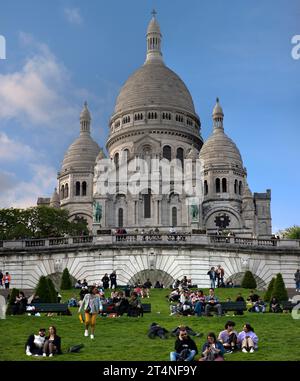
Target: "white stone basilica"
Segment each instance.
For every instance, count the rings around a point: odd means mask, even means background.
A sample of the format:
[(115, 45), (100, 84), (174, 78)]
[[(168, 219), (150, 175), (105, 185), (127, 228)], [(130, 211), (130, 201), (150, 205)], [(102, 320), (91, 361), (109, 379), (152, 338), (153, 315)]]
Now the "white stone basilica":
[[(84, 217), (95, 235), (105, 230), (123, 227), (129, 232), (142, 229), (152, 229), (169, 230), (172, 226), (181, 231), (214, 233), (221, 229), (230, 231), (241, 237), (255, 237), (266, 238), (271, 236), (271, 219), (270, 208), (271, 192), (252, 194), (247, 183), (247, 173), (237, 146), (224, 132), (224, 114), (218, 99), (212, 113), (213, 129), (211, 136), (204, 143), (201, 134), (201, 121), (195, 110), (193, 100), (189, 91), (179, 76), (167, 67), (163, 61), (161, 50), (162, 37), (159, 25), (154, 14), (147, 28), (147, 53), (145, 63), (129, 77), (121, 89), (116, 101), (115, 108), (110, 120), (109, 133), (106, 145), (108, 158), (91, 136), (91, 116), (86, 103), (80, 115), (80, 135), (71, 145), (65, 154), (60, 172), (58, 174), (58, 189), (48, 201), (51, 206), (66, 208), (70, 211), (70, 218)], [(107, 181), (112, 185), (112, 191), (107, 191)], [(39, 203), (47, 203), (47, 199), (39, 199)], [(141, 173), (147, 173), (146, 179)], [(108, 167), (115, 167), (114, 172)]]

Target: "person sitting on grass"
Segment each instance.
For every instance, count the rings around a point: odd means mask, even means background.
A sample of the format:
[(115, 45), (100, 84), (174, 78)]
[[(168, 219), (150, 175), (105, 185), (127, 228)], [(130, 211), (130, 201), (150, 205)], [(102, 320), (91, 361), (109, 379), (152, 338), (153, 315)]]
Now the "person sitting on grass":
[(16, 298), (12, 308), (13, 315), (21, 314), (25, 313), (27, 304), (27, 299), (25, 296), (24, 292), (20, 291), (18, 296), (16, 296)]
[(209, 294), (206, 298), (205, 313), (206, 316), (210, 316), (210, 310), (212, 309), (217, 311), (218, 316), (221, 316), (222, 314), (222, 308), (220, 303), (219, 302), (217, 297), (214, 293), (214, 289), (210, 287)]
[(129, 302), (128, 311), (127, 316), (132, 317), (136, 317), (143, 316), (143, 310), (141, 305), (140, 300), (137, 293), (136, 292), (132, 292)]
[(189, 337), (185, 327), (181, 325), (179, 334), (177, 339), (175, 343), (175, 350), (174, 352), (170, 352), (170, 361), (191, 361), (195, 358), (194, 357), (198, 352), (198, 350), (195, 342)]
[(43, 348), (45, 341), (46, 328), (40, 328), (37, 336), (33, 334), (28, 337), (25, 347), (25, 352), (27, 356), (33, 356), (31, 355), (38, 356), (42, 356), (43, 352)]
[(225, 351), (224, 347), (222, 343), (216, 339), (216, 336), (214, 332), (210, 332), (207, 337), (207, 342), (203, 345), (202, 350), (202, 357), (198, 360), (201, 361), (224, 361), (224, 357), (223, 356), (225, 352)]
[(280, 306), (278, 299), (275, 297), (273, 297), (270, 302), (269, 311), (269, 312), (276, 313), (280, 313), (282, 312), (282, 308)]
[(258, 301), (259, 297), (260, 296), (256, 294), (255, 295), (254, 290), (251, 290), (249, 297), (247, 299), (248, 304), (247, 302), (248, 307), (251, 307), (247, 310), (250, 312), (255, 312), (255, 310), (254, 306), (257, 301)]
[[(237, 296), (236, 300), (234, 301), (239, 302), (245, 302), (245, 300), (240, 292)], [(235, 315), (243, 315), (244, 313), (242, 309), (241, 310), (237, 310), (235, 313)]]
[(237, 350), (237, 332), (232, 328), (235, 326), (235, 322), (231, 321), (227, 321), (225, 325), (225, 330), (224, 330), (219, 333), (218, 340), (222, 343), (224, 348), (226, 351), (226, 353), (232, 353), (236, 348)]
[(243, 327), (243, 331), (242, 331), (238, 334), (237, 341), (238, 346), (242, 347), (242, 352), (247, 353), (254, 353), (255, 349), (259, 348), (258, 347), (258, 338), (256, 334), (254, 333), (254, 329), (249, 323), (245, 323)]
[(119, 293), (119, 297), (117, 302), (115, 303), (115, 307), (117, 314), (118, 317), (122, 316), (123, 314), (128, 312), (129, 304), (128, 300), (125, 296), (123, 292), (124, 291), (120, 291)]
[(61, 340), (60, 336), (57, 335), (56, 327), (54, 326), (50, 326), (48, 335), (45, 339), (44, 347), (43, 348), (43, 355), (45, 358), (48, 354), (50, 358), (56, 354), (61, 354)]
[(260, 296), (259, 299), (255, 302), (254, 307), (254, 311), (259, 313), (260, 312), (264, 313), (266, 311), (266, 307), (264, 302)]

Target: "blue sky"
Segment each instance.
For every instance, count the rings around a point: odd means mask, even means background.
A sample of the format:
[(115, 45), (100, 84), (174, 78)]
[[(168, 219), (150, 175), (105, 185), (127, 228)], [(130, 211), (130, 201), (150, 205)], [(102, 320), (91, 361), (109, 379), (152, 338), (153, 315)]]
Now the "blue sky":
[(164, 62), (183, 79), (190, 91), (202, 123), (202, 136), (206, 139), (212, 132), (211, 112), (218, 95), (225, 114), (225, 130), (240, 149), (248, 174), (248, 182), (252, 192), (263, 192), (268, 188), (272, 189), (272, 214), (274, 231), (300, 222), (300, 205), (299, 201), (300, 179), (299, 165), (300, 129), (299, 107), (300, 93), (300, 61), (292, 58), (292, 37), (300, 34), (300, 0), (217, 0), (213, 1), (195, 0), (109, 0), (62, 0), (44, 1), (0, 0), (0, 34), (6, 38), (6, 60), (0, 60), (0, 207), (34, 205), (38, 196), (50, 196), (56, 184), (56, 173), (60, 168), (65, 151), (79, 133), (79, 114), (86, 99), (92, 114), (92, 135), (100, 145), (104, 147), (108, 131), (108, 123), (119, 90), (130, 74), (144, 62), (146, 48), (145, 35), (152, 8), (156, 8), (163, 37)]

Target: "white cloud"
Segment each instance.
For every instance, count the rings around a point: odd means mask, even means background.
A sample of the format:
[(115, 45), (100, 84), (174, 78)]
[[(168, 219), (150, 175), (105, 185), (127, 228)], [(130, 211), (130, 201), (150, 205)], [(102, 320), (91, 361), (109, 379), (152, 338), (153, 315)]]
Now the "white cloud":
[(17, 181), (14, 173), (0, 172), (0, 208), (13, 207), (28, 208), (26, 207), (36, 206), (37, 198), (42, 196), (42, 197), (53, 193), (54, 188), (57, 184), (56, 177), (56, 172), (54, 168), (49, 166), (37, 164), (30, 164), (33, 173), (30, 181)]
[(2, 162), (5, 161), (16, 161), (22, 159), (20, 160), (25, 160), (33, 157), (34, 156), (33, 151), (29, 146), (20, 142), (11, 139), (4, 133), (0, 131), (0, 159)]
[(73, 24), (77, 25), (81, 25), (83, 22), (82, 15), (81, 17), (80, 10), (77, 8), (65, 8), (64, 11), (65, 16), (70, 23)]
[(22, 125), (27, 124), (34, 125), (38, 124), (47, 127), (58, 127), (63, 123), (68, 123), (79, 112), (70, 103), (66, 93), (72, 93), (70, 81), (70, 75), (64, 65), (58, 61), (56, 57), (52, 54), (47, 45), (36, 42), (31, 35), (21, 32), (20, 35), (20, 40), (23, 45), (32, 49), (34, 54), (27, 58), (22, 68), (18, 71), (11, 73), (0, 75), (0, 118), (9, 119), (14, 118), (18, 120)]

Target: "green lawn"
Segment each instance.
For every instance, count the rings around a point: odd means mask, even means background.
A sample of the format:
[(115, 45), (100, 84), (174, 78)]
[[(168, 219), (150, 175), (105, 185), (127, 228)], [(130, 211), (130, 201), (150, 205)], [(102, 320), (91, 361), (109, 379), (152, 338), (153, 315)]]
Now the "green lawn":
[[(151, 298), (144, 301), (152, 304), (152, 313), (145, 314), (143, 318), (132, 318), (124, 317), (118, 318), (98, 317), (97, 322), (95, 340), (83, 336), (84, 326), (79, 321), (76, 308), (72, 308), (72, 316), (37, 317), (33, 316), (7, 316), (7, 320), (0, 320), (0, 360), (54, 361), (73, 360), (99, 360), (116, 361), (127, 360), (154, 361), (169, 360), (169, 352), (173, 350), (175, 340), (172, 336), (166, 340), (156, 339), (152, 340), (147, 337), (147, 330), (152, 322), (156, 322), (170, 330), (181, 324), (189, 325), (196, 331), (202, 332), (206, 335), (209, 331), (213, 331), (217, 334), (222, 330), (226, 321), (230, 319), (235, 320), (237, 330), (241, 332), (243, 323), (248, 322), (253, 326), (259, 338), (259, 350), (253, 354), (237, 353), (226, 355), (226, 360), (236, 361), (243, 360), (266, 360), (273, 361), (300, 360), (300, 320), (293, 320), (290, 314), (259, 314), (246, 312), (244, 316), (230, 317), (226, 316), (220, 317), (183, 317), (169, 316), (169, 305), (165, 297), (170, 290), (156, 290), (151, 290)], [(27, 357), (24, 352), (24, 345), (29, 334), (37, 332), (40, 327), (48, 327), (55, 324), (58, 333), (62, 338), (62, 348), (64, 352), (72, 345), (84, 343), (84, 348), (77, 354), (65, 354), (51, 358)], [(249, 296), (249, 290), (231, 289), (217, 289), (216, 294), (222, 301), (229, 297), (234, 300), (238, 292), (242, 292), (244, 297)], [(78, 293), (73, 291), (62, 292), (63, 301)], [(195, 339), (199, 351), (204, 343), (205, 337)]]

